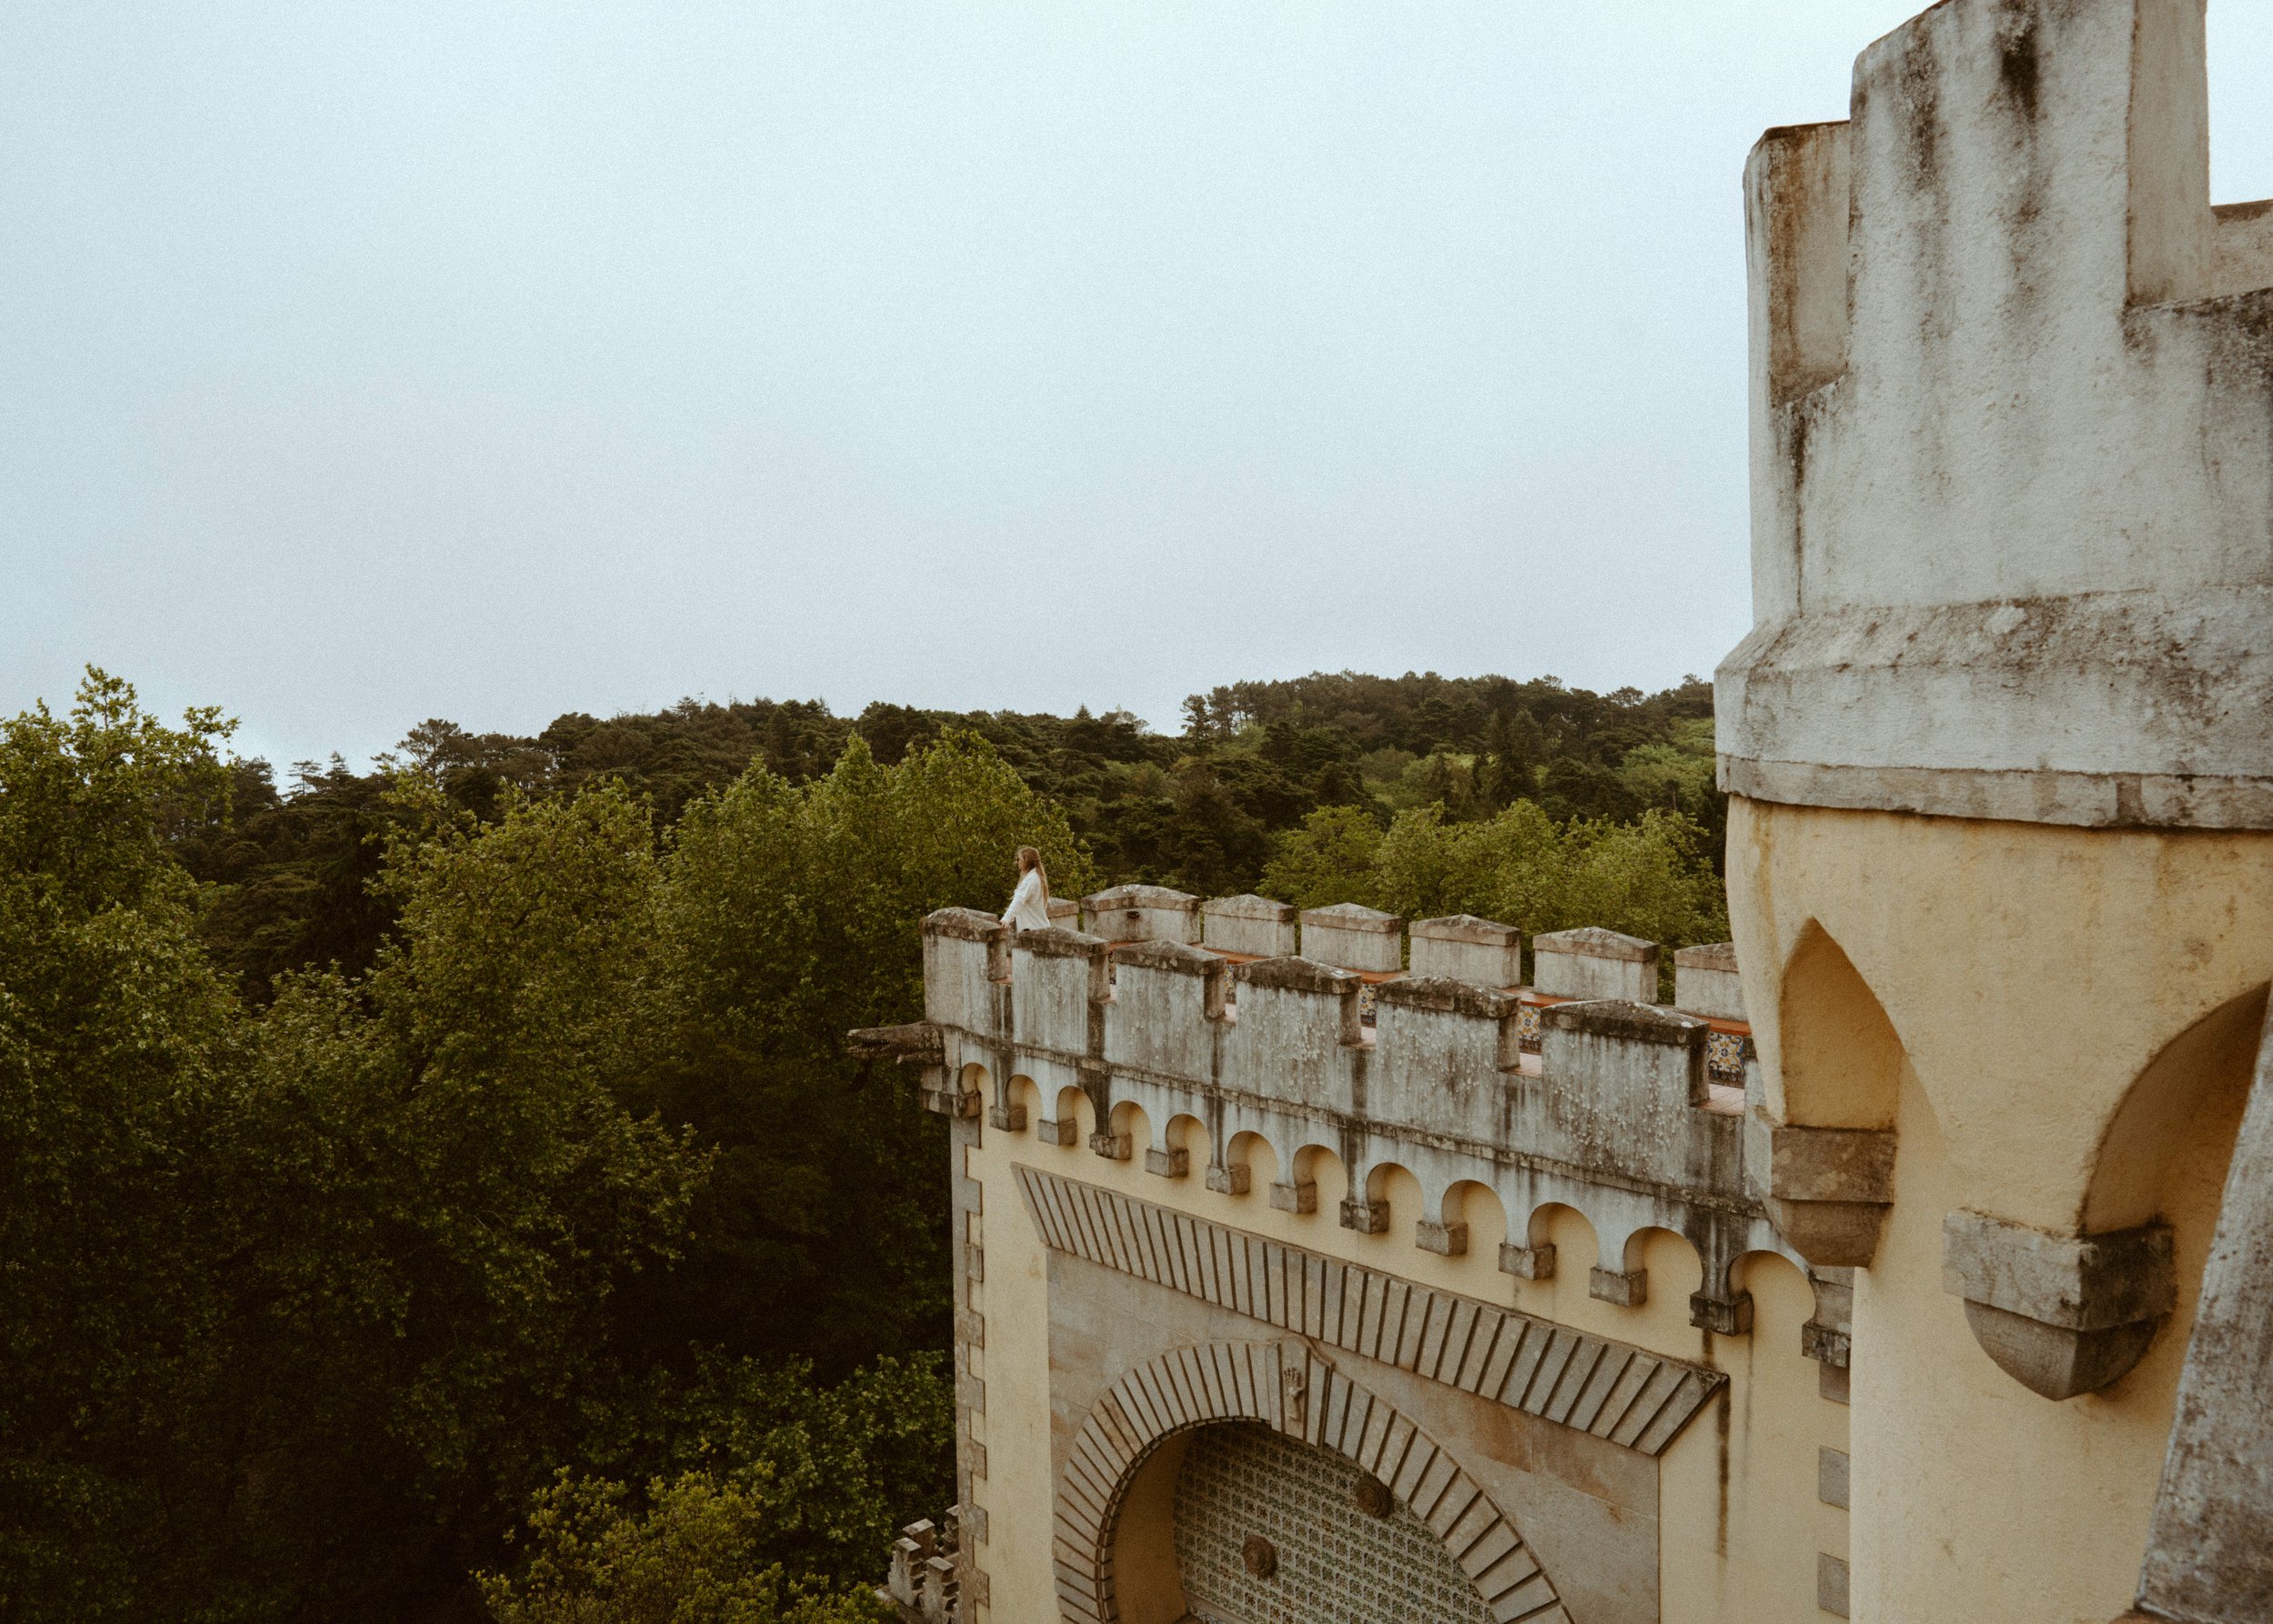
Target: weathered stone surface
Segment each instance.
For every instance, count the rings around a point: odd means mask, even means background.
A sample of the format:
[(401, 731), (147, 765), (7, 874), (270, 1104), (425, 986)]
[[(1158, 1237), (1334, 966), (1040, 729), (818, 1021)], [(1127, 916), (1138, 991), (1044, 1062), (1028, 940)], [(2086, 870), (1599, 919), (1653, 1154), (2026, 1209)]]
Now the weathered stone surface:
[(1622, 1307), (1632, 1308), (1642, 1306), (1647, 1299), (1647, 1269), (1617, 1270), (1596, 1267), (1589, 1271), (1589, 1297)]
[(1659, 956), (1659, 944), (1599, 927), (1582, 927), (1534, 937), (1534, 951), (1636, 963), (1656, 963)]
[(1017, 1043), (1077, 1053), (1086, 1052), (1093, 1034), (1093, 1012), (1107, 990), (1107, 944), (1094, 937), (1053, 929), (1020, 931), (1012, 941), (1011, 957), (1016, 995), (1010, 1004), (1010, 1034)]
[(1203, 940), (1207, 947), (1221, 952), (1264, 957), (1293, 956), (1298, 949), (1297, 910), (1291, 905), (1247, 894), (1231, 897), (1207, 899), (1202, 906)]
[(2230, 1624), (2273, 1618), (2273, 1011), (2268, 1012), (2248, 1105), (2229, 1165), (2217, 1230), (2205, 1269), (2141, 1577), (2139, 1602), (2169, 1619)]
[(1554, 1006), (1545, 1012), (1541, 1043), (1541, 1068), (1553, 1082), (1554, 1109), (1578, 1160), (1591, 1167), (1653, 1168), (1660, 1178), (1687, 1178), (1694, 1175), (1676, 1171), (1687, 1158), (1690, 1130), (1702, 1114), (1693, 1109), (1709, 1098), (1704, 1058), (1705, 1023), (1647, 1006), (1607, 1001)]
[(1651, 1004), (1610, 997), (1548, 1006), (1541, 1014), (1542, 1028), (1626, 1039), (1702, 1052), (1708, 1026), (1702, 1020)]
[(973, 909), (953, 907), (936, 911), (926, 917), (923, 925), (926, 934), (964, 940), (986, 942), (996, 940), (1008, 932), (1009, 927), (997, 917)]
[(1211, 1167), (1207, 1171), (1205, 1180), (1206, 1188), (1216, 1193), (1230, 1195), (1247, 1195), (1251, 1188), (1251, 1169), (1244, 1164), (1232, 1167)]
[(1983, 1349), (2008, 1374), (2045, 1398), (2063, 1399), (2108, 1386), (2138, 1363), (2175, 1300), (2170, 1231), (2161, 1224), (2092, 1237), (2061, 1238), (1972, 1212), (1949, 1213), (1945, 1223), (1944, 1288), (1966, 1299), (1968, 1321)]
[(1654, 1004), (1657, 997), (1658, 944), (1599, 927), (1589, 927), (1537, 936), (1533, 940), (1534, 984), (1539, 992), (1563, 997), (1587, 999), (1620, 999)]
[(1374, 995), (1377, 1008), (1389, 1007), (1457, 1015), (1477, 1019), (1503, 1020), (1514, 1018), (1521, 1009), (1521, 1001), (1512, 994), (1467, 981), (1441, 976), (1416, 975), (1378, 986)]
[(1306, 957), (1282, 957), (1239, 965), (1233, 973), (1239, 983), (1270, 989), (1335, 995), (1355, 999), (1363, 984), (1361, 977)]
[(1389, 1212), (1387, 1202), (1354, 1198), (1343, 1200), (1338, 1210), (1341, 1226), (1365, 1234), (1387, 1233)]
[(2160, 1224), (2093, 1236), (2062, 1238), (1971, 1211), (1958, 1211), (1945, 1218), (1944, 1285), (1951, 1293), (2068, 1328), (2091, 1330), (2158, 1318), (2170, 1312), (2175, 1301), (2170, 1231)]
[(935, 1022), (924, 1021), (892, 1027), (853, 1029), (846, 1034), (846, 1051), (856, 1058), (866, 1060), (889, 1060), (903, 1064), (939, 1065), (943, 1060), (944, 1048), (940, 1028)]
[(1720, 943), (1679, 948), (1675, 953), (1675, 1006), (1687, 1012), (1724, 1020), (1742, 1021), (1747, 1018), (1733, 943)]
[(1500, 1248), (1498, 1267), (1502, 1271), (1520, 1278), (1543, 1281), (1556, 1278), (1557, 1248), (1552, 1243), (1546, 1243), (1534, 1247), (1503, 1243)]
[(2273, 529), (2273, 370), (2262, 362), (2268, 300), (2261, 214), (2209, 207), (2199, 4), (1937, 5), (1857, 62), (1852, 123), (1769, 131), (1747, 165), (1747, 257), (1751, 266), (1754, 628), (1717, 673), (1716, 714), (1723, 788), (1755, 799), (2038, 823), (2235, 828), (2273, 827), (2273, 592), (2263, 574), (2263, 537)]
[(1110, 944), (1104, 938), (1078, 932), (1053, 927), (1017, 932), (1013, 944), (1014, 950), (1039, 957), (1101, 958)]
[(1341, 904), (1300, 912), (1301, 950), (1306, 958), (1347, 969), (1373, 973), (1393, 972), (1403, 968), (1402, 918), (1356, 904)]
[(1849, 1616), (1849, 1567), (1845, 1559), (1824, 1553), (1817, 1558), (1817, 1604), (1819, 1609), (1835, 1617), (1845, 1618)]
[(1842, 1374), (1841, 1395), (1845, 1393), (1843, 1376), (1850, 1362), (1853, 1292), (1853, 1268), (1810, 1266), (1808, 1276), (1816, 1304), (1814, 1314), (1800, 1327), (1800, 1345), (1802, 1355)]
[(1409, 927), (1410, 973), (1415, 977), (1447, 977), (1497, 987), (1514, 987), (1521, 981), (1521, 933), (1514, 927), (1470, 915), (1459, 915), (1414, 921)]
[(1317, 1187), (1314, 1181), (1304, 1180), (1297, 1182), (1275, 1182), (1268, 1188), (1269, 1205), (1275, 1209), (1300, 1215), (1313, 1213), (1317, 1210)]
[(1767, 1207), (1778, 1231), (1811, 1264), (1820, 1267), (1863, 1267), (1871, 1261), (1892, 1196), (1897, 1136), (1887, 1130), (1803, 1127), (1775, 1123), (1757, 1105), (1747, 1109), (1746, 1177)]
[(1201, 947), (1167, 940), (1154, 940), (1142, 942), (1117, 944), (1110, 949), (1110, 957), (1116, 966), (1134, 966), (1144, 968), (1199, 977), (1222, 974), (1226, 968), (1224, 961)]
[(1082, 899), (1082, 916), (1088, 933), (1115, 943), (1157, 940), (1196, 943), (1201, 939), (1200, 897), (1157, 886), (1123, 885), (1096, 893)]
[(1187, 1177), (1189, 1168), (1188, 1153), (1182, 1146), (1167, 1149), (1149, 1149), (1145, 1153), (1144, 1164), (1147, 1173), (1163, 1178), (1180, 1178)]
[(985, 1037), (1006, 1036), (1006, 1007), (998, 989), (1010, 977), (1010, 927), (998, 920), (968, 909), (946, 909), (926, 916), (922, 927), (926, 1016), (938, 1024)]
[(1850, 1459), (1847, 1452), (1821, 1445), (1818, 1449), (1817, 1496), (1820, 1502), (1845, 1509), (1850, 1506)]
[(1416, 1225), (1416, 1244), (1420, 1249), (1447, 1257), (1460, 1257), (1467, 1253), (1468, 1246), (1468, 1226), (1464, 1222), (1435, 1222), (1424, 1219)]
[(1689, 1299), (1689, 1321), (1692, 1326), (1724, 1336), (1749, 1336), (1753, 1328), (1755, 1311), (1754, 1299), (1749, 1292), (1738, 1292), (1730, 1297), (1721, 1298), (1700, 1292), (1692, 1294)]

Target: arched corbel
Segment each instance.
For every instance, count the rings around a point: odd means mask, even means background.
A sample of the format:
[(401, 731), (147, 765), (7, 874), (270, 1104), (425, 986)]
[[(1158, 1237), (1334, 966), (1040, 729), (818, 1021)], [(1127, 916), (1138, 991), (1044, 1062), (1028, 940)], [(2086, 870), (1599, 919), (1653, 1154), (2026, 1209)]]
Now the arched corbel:
[(1820, 1268), (1867, 1267), (1873, 1258), (1886, 1213), (1891, 1206), (1902, 1046), (1876, 996), (1830, 934), (1811, 919), (1799, 934), (1777, 990), (1771, 1050), (1779, 1071), (1781, 1116), (1770, 1111), (1757, 1061), (1747, 1065), (1746, 1179), (1787, 1241), (1811, 1264)]
[(2129, 1371), (2144, 1356), (2176, 1301), (2172, 1232), (2155, 1217), (2169, 1168), (2203, 1148), (2188, 1137), (2201, 1102), (2220, 1090), (2246, 1091), (2267, 1007), (2262, 985), (2236, 996), (2196, 1020), (2162, 1048), (2137, 1077), (2107, 1126), (2081, 1204), (2079, 1234), (2048, 1233), (1971, 1210), (1949, 1213), (1945, 1225), (1945, 1288), (1962, 1298), (1976, 1338), (1995, 1363), (2033, 1391), (2058, 1400), (2104, 1388)]
[(2061, 1237), (1963, 1209), (1948, 1214), (1945, 1222), (1944, 1288), (1965, 1299), (1967, 1318), (1977, 1340), (1998, 1366), (2033, 1391), (2058, 1401), (2103, 1388), (2136, 1367), (2176, 1302), (2171, 1230), (2158, 1223), (2094, 1236)]

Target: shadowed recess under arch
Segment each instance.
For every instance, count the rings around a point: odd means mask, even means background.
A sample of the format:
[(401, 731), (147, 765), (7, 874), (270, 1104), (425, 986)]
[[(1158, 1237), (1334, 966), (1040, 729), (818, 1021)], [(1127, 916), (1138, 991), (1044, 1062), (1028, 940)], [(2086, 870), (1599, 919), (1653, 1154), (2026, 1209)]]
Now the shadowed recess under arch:
[(1569, 1624), (1550, 1579), (1507, 1517), (1437, 1443), (1372, 1393), (1293, 1342), (1244, 1342), (1182, 1348), (1128, 1372), (1097, 1398), (1072, 1444), (1059, 1479), (1054, 1561), (1061, 1614), (1071, 1624), (1113, 1624), (1122, 1617), (1116, 1584), (1115, 1532), (1127, 1487), (1154, 1451), (1172, 1437), (1217, 1422), (1249, 1420), (1343, 1456), (1376, 1476), (1437, 1536), (1497, 1617), (1539, 1624)]

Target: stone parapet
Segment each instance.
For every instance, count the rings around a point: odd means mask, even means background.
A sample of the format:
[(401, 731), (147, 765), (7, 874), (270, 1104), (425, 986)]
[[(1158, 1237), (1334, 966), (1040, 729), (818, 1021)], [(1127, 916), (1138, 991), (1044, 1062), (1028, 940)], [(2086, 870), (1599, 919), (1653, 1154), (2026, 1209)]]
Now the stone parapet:
[(1202, 938), (1201, 898), (1163, 887), (1133, 884), (1111, 887), (1082, 899), (1082, 922), (1086, 933), (1110, 942), (1164, 940), (1195, 944)]
[(1242, 956), (1261, 957), (1294, 955), (1298, 946), (1297, 910), (1291, 905), (1248, 894), (1231, 897), (1209, 899), (1202, 905), (1203, 941), (1211, 950)]
[(1620, 998), (1647, 1003), (1657, 1001), (1658, 944), (1593, 926), (1537, 936), (1534, 939), (1534, 985), (1539, 992), (1570, 998)]
[(1719, 943), (1682, 947), (1674, 953), (1676, 1006), (1684, 1010), (1705, 1017), (1740, 1022), (1747, 1019), (1734, 943)]
[(1302, 911), (1300, 917), (1302, 955), (1315, 961), (1361, 972), (1386, 973), (1403, 969), (1402, 918), (1351, 902)]
[(1466, 914), (1415, 921), (1410, 927), (1410, 972), (1415, 976), (1442, 976), (1497, 987), (1513, 987), (1521, 981), (1521, 934), (1515, 927)]
[[(1730, 1328), (1747, 1322), (1727, 1272), (1747, 1250), (1773, 1250), (1797, 1260), (1746, 1182), (1740, 1092), (1713, 1086), (1706, 1068), (1707, 1019), (1631, 997), (1552, 998), (1469, 979), (1425, 973), (1385, 978), (1310, 957), (1280, 956), (1236, 963), (1197, 946), (1160, 938), (1116, 944), (1072, 932), (1032, 930), (1014, 937), (1002, 981), (988, 980), (1002, 944), (952, 912), (926, 923), (926, 957), (947, 1074), (984, 1068), (993, 1122), (1018, 1121), (1012, 1089), (1030, 1083), (1044, 1132), (1062, 1144), (1074, 1128), (1066, 1099), (1086, 1099), (1102, 1154), (1136, 1158), (1166, 1178), (1197, 1171), (1166, 1138), (1177, 1118), (1194, 1118), (1208, 1135), (1207, 1185), (1228, 1189), (1250, 1183), (1242, 1136), (1267, 1142), (1276, 1171), (1272, 1204), (1300, 1214), (1319, 1208), (1306, 1154), (1314, 1147), (1339, 1159), (1347, 1178), (1339, 1221), (1369, 1233), (1388, 1221), (1383, 1182), (1394, 1167), (1409, 1172), (1424, 1194), (1412, 1243), (1450, 1256), (1466, 1250), (1466, 1227), (1447, 1197), (1463, 1182), (1492, 1188), (1508, 1217), (1508, 1241), (1520, 1243), (1533, 1212), (1552, 1202), (1576, 1208), (1594, 1225), (1603, 1268), (1620, 1278), (1610, 1300), (1638, 1304), (1644, 1290), (1622, 1258), (1645, 1229), (1670, 1228), (1698, 1246), (1707, 1273), (1697, 1324)], [(1656, 975), (1656, 946), (1605, 931), (1565, 932), (1564, 958)], [(1303, 919), (1306, 946), (1330, 930), (1360, 943), (1399, 945), (1402, 921), (1367, 910), (1314, 910)], [(1457, 920), (1428, 940), (1483, 953), (1467, 961), (1496, 975), (1514, 957), (1516, 932), (1489, 921)], [(1525, 1052), (1526, 1015), (1540, 1023), (1539, 1054)], [(1374, 1022), (1360, 1018), (1360, 994), (1371, 994)]]

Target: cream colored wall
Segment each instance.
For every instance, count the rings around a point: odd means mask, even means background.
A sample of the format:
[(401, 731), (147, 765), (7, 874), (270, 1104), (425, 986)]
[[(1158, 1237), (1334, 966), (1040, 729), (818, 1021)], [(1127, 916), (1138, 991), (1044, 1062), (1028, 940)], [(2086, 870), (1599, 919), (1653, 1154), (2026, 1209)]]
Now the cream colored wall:
[[(2273, 836), (2078, 829), (1776, 806), (1737, 799), (1731, 803), (1729, 869), (1732, 913), (1771, 1113), (1798, 1122), (1852, 1114), (1838, 1088), (1785, 1087), (1784, 1040), (1824, 1010), (1790, 1007), (1780, 973), (1813, 921), (1836, 940), (1882, 1007), (1903, 1048), (1889, 1116), (1898, 1134), (1893, 1206), (1871, 1267), (1858, 1271), (1853, 1313), (1853, 1618), (1887, 1624), (2110, 1620), (2131, 1604), (2179, 1368), (2246, 1085), (2254, 994), (2273, 968)], [(1942, 1281), (1943, 1217), (1963, 1207), (2067, 1235), (2162, 1218), (2174, 1231), (2178, 1307), (2141, 1364), (2105, 1391), (2056, 1403), (2028, 1391), (1991, 1364)]]
[[(1412, 1240), (1422, 1207), (1418, 1184), (1398, 1168), (1381, 1180), (1392, 1214), (1387, 1233), (1367, 1236), (1341, 1227), (1336, 1216), (1347, 1182), (1337, 1159), (1323, 1149), (1305, 1157), (1318, 1185), (1317, 1213), (1297, 1216), (1270, 1207), (1267, 1190), (1279, 1171), (1257, 1142), (1250, 1194), (1234, 1197), (1205, 1188), (1209, 1144), (1202, 1125), (1181, 1118), (1172, 1138), (1188, 1148), (1190, 1175), (1175, 1180), (1146, 1173), (1141, 1161), (1110, 1162), (1087, 1149), (1093, 1113), (1083, 1101), (1076, 1147), (1046, 1146), (1032, 1133), (986, 1129), (967, 1167), (986, 1185), (986, 1279), (973, 1295), (986, 1317), (986, 1411), (973, 1430), (987, 1445), (988, 1474), (976, 1488), (990, 1529), (978, 1563), (989, 1577), (993, 1620), (1055, 1619), (1048, 1535), (1053, 1511), (1047, 1258), (1023, 1209), (1011, 1168), (1022, 1162), (1315, 1251), (1716, 1368), (1730, 1375), (1725, 1413), (1707, 1407), (1660, 1459), (1659, 1595), (1667, 1622), (1815, 1620), (1817, 1553), (1845, 1557), (1845, 1512), (1817, 1502), (1817, 1449), (1847, 1448), (1845, 1408), (1818, 1397), (1817, 1365), (1798, 1353), (1799, 1324), (1812, 1314), (1812, 1294), (1797, 1269), (1779, 1258), (1757, 1253), (1744, 1263), (1738, 1283), (1755, 1293), (1757, 1324), (1748, 1338), (1718, 1338), (1687, 1324), (1687, 1298), (1701, 1278), (1695, 1250), (1677, 1234), (1649, 1231), (1634, 1260), (1649, 1270), (1649, 1298), (1640, 1308), (1618, 1308), (1587, 1294), (1597, 1244), (1588, 1224), (1570, 1208), (1546, 1208), (1533, 1235), (1558, 1247), (1558, 1274), (1549, 1282), (1521, 1281), (1496, 1267), (1505, 1221), (1491, 1193), (1472, 1186), (1464, 1206), (1471, 1248), (1457, 1259), (1420, 1250)], [(1503, 1508), (1521, 1526), (1522, 1507)]]
[(1019, 1624), (1058, 1618), (1051, 1569), (1053, 1446), (1048, 1379), (1047, 1252), (1023, 1211), (1002, 1150), (1018, 1138), (1035, 1148), (1034, 1135), (1006, 1136), (990, 1128), (966, 1154), (966, 1169), (984, 1188), (985, 1278), (972, 1288), (973, 1308), (986, 1321), (986, 1346), (971, 1354), (971, 1368), (985, 1380), (986, 1409), (971, 1420), (972, 1436), (986, 1448), (986, 1474), (971, 1484), (972, 1498), (987, 1512), (986, 1539), (975, 1547), (976, 1567), (988, 1576), (989, 1604), (972, 1608), (967, 1624)]
[[(1948, 1141), (1962, 1204), (2008, 1220), (2072, 1234), (2081, 1219), (2100, 1141), (2128, 1089), (2162, 1049), (2214, 1010), (2265, 984), (2273, 964), (2273, 834), (2103, 830), (1774, 805), (1735, 797), (1731, 803), (1727, 863), (1731, 914), (1771, 1114), (1785, 1121), (1847, 1126), (1800, 1101), (1788, 1111), (1781, 1064), (1787, 1024), (1824, 1018), (1820, 1011), (1786, 1009), (1780, 973), (1811, 920), (1837, 941), (1883, 1007)], [(2136, 1223), (2151, 1215), (2107, 1212), (2094, 1227)]]

